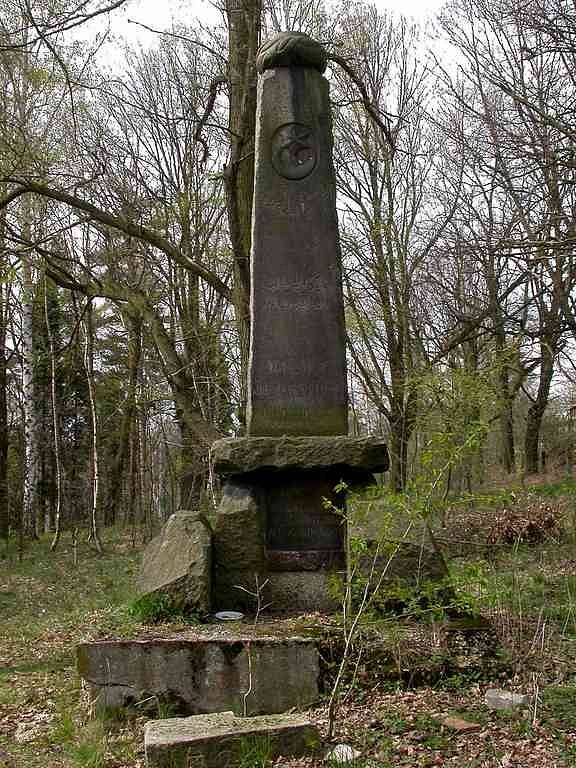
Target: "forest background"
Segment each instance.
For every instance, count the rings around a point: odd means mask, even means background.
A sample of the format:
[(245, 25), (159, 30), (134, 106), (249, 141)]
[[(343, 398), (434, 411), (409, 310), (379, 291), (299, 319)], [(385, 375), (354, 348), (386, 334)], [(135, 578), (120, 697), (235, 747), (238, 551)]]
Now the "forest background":
[(255, 104), (255, 55), (260, 39), (282, 29), (303, 30), (323, 42), (329, 50), (348, 345), (351, 434), (386, 434), (392, 462), (386, 481), (396, 492), (409, 488), (429, 465), (437, 466), (441, 497), (513, 475), (530, 475), (552, 465), (571, 472), (574, 333), (576, 329), (574, 227), (576, 21), (566, 0), (450, 2), (426, 29), (363, 2), (325, 7), (320, 0), (227, 1), (220, 24), (174, 25), (149, 48), (127, 45), (113, 73), (100, 64), (106, 29), (89, 39), (73, 37), (91, 16), (105, 16), (124, 4), (89, 0), (79, 3), (2, 0), (0, 19), (0, 539), (28, 538), (86, 528), (97, 547), (101, 526), (122, 522), (152, 530), (178, 508), (210, 508), (219, 491), (210, 469), (210, 446), (217, 437), (242, 434), (245, 413), (250, 281), (249, 262)]

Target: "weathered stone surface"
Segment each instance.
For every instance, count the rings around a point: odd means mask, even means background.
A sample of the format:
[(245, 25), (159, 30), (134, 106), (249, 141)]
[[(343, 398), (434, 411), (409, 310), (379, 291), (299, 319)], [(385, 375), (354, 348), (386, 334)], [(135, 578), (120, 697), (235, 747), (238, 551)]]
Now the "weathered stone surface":
[(189, 768), (196, 765), (205, 768), (235, 768), (241, 764), (242, 755), (247, 745), (256, 741), (268, 748), (270, 760), (279, 756), (298, 757), (313, 753), (320, 743), (319, 730), (301, 715), (291, 715), (245, 718), (235, 717), (232, 712), (223, 712), (216, 715), (203, 715), (186, 718), (175, 718), (152, 721), (145, 725), (145, 753), (148, 768)]
[(327, 55), (323, 46), (304, 33), (291, 31), (280, 33), (264, 42), (259, 49), (256, 62), (257, 71), (261, 73), (269, 69), (292, 66), (311, 67), (323, 74), (327, 65)]
[(362, 557), (360, 564), (361, 571), (366, 575), (372, 571), (378, 575), (385, 569), (385, 581), (404, 581), (412, 583), (421, 582), (425, 580), (436, 581), (441, 580), (447, 576), (445, 564), (440, 554), (427, 545), (422, 545), (407, 541), (399, 542), (385, 540), (380, 546), (380, 551), (376, 555), (376, 544), (371, 545), (367, 554)]
[(495, 710), (513, 710), (522, 707), (529, 706), (531, 700), (530, 696), (499, 689), (488, 689), (485, 694), (485, 702), (488, 707)]
[(212, 534), (208, 523), (202, 515), (195, 512), (181, 511), (172, 515), (162, 529), (159, 535), (152, 540), (145, 550), (138, 580), (138, 588), (140, 595), (155, 594), (167, 594), (176, 606), (203, 614), (210, 613), (212, 555), (211, 550)]
[(229, 481), (224, 486), (221, 501), (218, 508), (214, 531), (215, 575), (217, 581), (219, 570), (244, 570), (254, 573), (261, 571), (265, 566), (265, 509), (262, 489), (248, 482)]
[[(140, 703), (139, 695), (139, 691), (134, 687), (126, 685), (109, 685), (101, 686), (89, 684), (89, 692), (92, 708), (95, 714), (100, 715), (113, 711), (117, 711)], [(150, 702), (152, 710), (157, 702)]]
[(212, 447), (212, 455), (216, 472), (225, 476), (251, 473), (259, 471), (313, 470), (331, 467), (347, 467), (372, 473), (386, 471), (389, 465), (388, 451), (383, 437), (311, 436), (284, 436), (279, 438), (261, 437), (227, 438), (216, 441)]
[[(341, 607), (340, 601), (334, 593), (332, 572), (328, 570), (304, 570), (300, 571), (264, 571), (258, 574), (259, 585), (264, 585), (261, 591), (263, 603), (268, 613), (306, 612), (310, 611), (333, 612)], [(216, 608), (221, 609), (243, 610), (254, 614), (256, 606), (256, 599), (246, 591), (239, 589), (240, 585), (253, 593), (255, 589), (255, 573), (251, 571), (239, 570), (222, 572), (217, 583), (214, 597)]]
[(340, 256), (336, 210), (335, 177), (332, 160), (332, 135), (328, 82), (312, 67), (290, 66), (265, 71), (258, 79), (258, 93), (254, 202), (252, 229), (252, 331), (249, 369), (247, 427), (250, 435), (336, 435), (348, 432), (345, 335)]
[[(340, 509), (343, 504), (343, 498), (338, 499), (334, 489), (340, 479), (338, 472), (330, 469), (304, 472), (287, 472), (277, 476), (269, 475), (262, 480), (266, 509), (266, 549), (268, 560), (277, 552), (295, 552), (299, 553), (326, 552), (336, 553), (343, 552), (345, 529), (342, 516), (337, 514), (326, 506), (325, 500), (330, 500), (336, 509)], [(294, 570), (300, 570), (300, 564), (296, 561)]]
[[(262, 603), (270, 606), (272, 612), (326, 610), (336, 607), (333, 598), (328, 594), (326, 574), (316, 577), (314, 571), (344, 570), (344, 529), (342, 517), (325, 508), (323, 498), (331, 498), (338, 504), (333, 489), (340, 478), (332, 469), (297, 473), (280, 473), (261, 476), (259, 484), (241, 482), (231, 479), (226, 483), (215, 526), (214, 541), (215, 561), (213, 603), (215, 609), (243, 610), (251, 613), (256, 610), (256, 599), (253, 593), (262, 585)], [(307, 572), (307, 578), (301, 579), (293, 572)]]
[(78, 671), (83, 679), (89, 683), (95, 707), (118, 708), (146, 700), (167, 702), (186, 714), (210, 713), (229, 709), (242, 713), (246, 691), (251, 691), (246, 699), (247, 713), (252, 714), (283, 712), (293, 707), (307, 706), (318, 697), (319, 660), (317, 648), (313, 640), (295, 637), (281, 639), (228, 634), (224, 637), (187, 639), (175, 638), (105, 641), (80, 644), (77, 648)]

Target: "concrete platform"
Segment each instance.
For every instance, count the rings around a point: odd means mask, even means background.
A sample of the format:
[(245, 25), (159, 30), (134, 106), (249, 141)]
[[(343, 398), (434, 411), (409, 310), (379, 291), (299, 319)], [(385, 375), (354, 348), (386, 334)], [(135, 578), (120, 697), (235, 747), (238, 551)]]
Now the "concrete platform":
[(239, 626), (236, 630), (215, 626), (165, 637), (148, 636), (135, 639), (102, 640), (77, 645), (77, 663), (79, 674), (89, 685), (96, 710), (117, 709), (147, 701), (151, 710), (160, 702), (172, 707), (174, 712), (191, 715), (227, 711), (243, 714), (245, 700), (247, 715), (282, 713), (292, 708), (303, 708), (315, 701), (319, 694), (319, 656), (315, 640), (306, 638), (260, 635), (250, 627)]

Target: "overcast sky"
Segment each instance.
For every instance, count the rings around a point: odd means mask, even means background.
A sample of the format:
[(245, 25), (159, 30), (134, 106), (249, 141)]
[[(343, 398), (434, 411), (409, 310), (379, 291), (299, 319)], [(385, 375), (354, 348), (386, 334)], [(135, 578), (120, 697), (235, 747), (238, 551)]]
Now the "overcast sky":
[[(145, 46), (152, 44), (155, 36), (136, 26), (128, 23), (128, 18), (154, 28), (163, 29), (170, 26), (173, 18), (189, 24), (194, 18), (199, 18), (206, 23), (217, 23), (223, 17), (209, 0), (138, 0), (132, 0), (124, 6), (110, 16), (110, 26), (113, 34), (133, 40), (140, 40)], [(406, 15), (423, 22), (441, 7), (443, 0), (373, 0), (378, 7)]]

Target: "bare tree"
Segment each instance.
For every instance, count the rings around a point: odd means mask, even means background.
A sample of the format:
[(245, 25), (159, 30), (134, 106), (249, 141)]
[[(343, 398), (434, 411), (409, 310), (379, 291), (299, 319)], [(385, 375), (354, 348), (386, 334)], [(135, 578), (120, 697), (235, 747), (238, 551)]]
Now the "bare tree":
[[(525, 390), (532, 402), (528, 410), (524, 446), (524, 463), (526, 472), (537, 472), (540, 427), (548, 401), (556, 361), (565, 341), (567, 297), (571, 295), (574, 277), (572, 246), (574, 200), (573, 167), (568, 160), (573, 154), (573, 136), (553, 117), (556, 111), (566, 110), (575, 93), (565, 72), (565, 60), (560, 52), (547, 48), (539, 30), (528, 29), (512, 4), (501, 3), (497, 7), (464, 3), (452, 8), (453, 13), (445, 21), (446, 33), (464, 56), (463, 75), (472, 86), (464, 99), (458, 94), (469, 115), (483, 129), (484, 146), (488, 151), (484, 161), (488, 171), (492, 168), (499, 187), (508, 198), (515, 225), (506, 244), (511, 257), (520, 260), (527, 275), (527, 312), (521, 317), (522, 331), (538, 358), (538, 377), (535, 386)], [(476, 162), (483, 162), (476, 154)]]
[(365, 108), (356, 85), (346, 73), (337, 75), (336, 107), (336, 163), (342, 211), (341, 217), (351, 352), (357, 374), (370, 401), (387, 422), (391, 459), (391, 480), (397, 490), (406, 485), (408, 469), (408, 446), (415, 423), (417, 403), (417, 371), (426, 363), (423, 344), (424, 312), (415, 303), (417, 286), (425, 276), (429, 255), (451, 216), (458, 191), (444, 186), (438, 171), (438, 136), (429, 117), (431, 106), (426, 96), (432, 74), (413, 53), (418, 43), (418, 29), (379, 13), (374, 6), (365, 6), (344, 20), (340, 37), (346, 44), (345, 53), (364, 89), (372, 110), (387, 117), (384, 129)]

